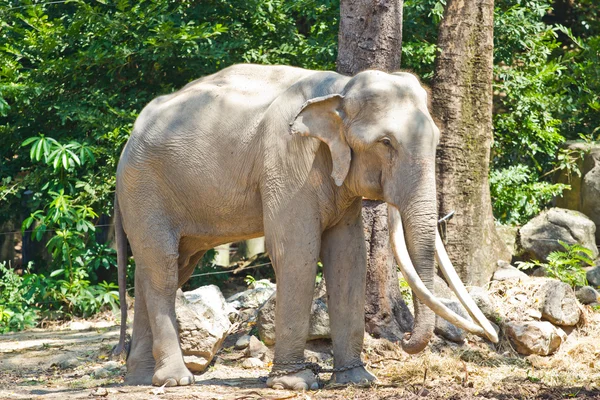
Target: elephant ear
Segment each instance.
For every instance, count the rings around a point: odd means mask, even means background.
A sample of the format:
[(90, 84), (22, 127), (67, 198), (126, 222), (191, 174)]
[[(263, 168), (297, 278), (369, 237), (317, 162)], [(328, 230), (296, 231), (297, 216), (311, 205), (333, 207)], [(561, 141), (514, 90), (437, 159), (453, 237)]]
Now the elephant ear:
[(343, 121), (339, 111), (343, 97), (339, 93), (310, 99), (304, 103), (294, 119), (290, 124), (290, 130), (291, 134), (298, 134), (302, 136), (311, 136), (319, 139), (328, 145), (332, 158), (333, 166), (331, 175), (338, 187), (342, 185), (349, 171), (351, 158), (351, 150), (345, 138)]

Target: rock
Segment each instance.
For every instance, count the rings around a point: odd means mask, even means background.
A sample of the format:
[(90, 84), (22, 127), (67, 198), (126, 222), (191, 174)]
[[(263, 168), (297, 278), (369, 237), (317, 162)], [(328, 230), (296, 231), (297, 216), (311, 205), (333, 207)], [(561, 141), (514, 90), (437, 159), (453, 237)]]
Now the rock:
[(496, 225), (496, 230), (499, 236), (506, 245), (512, 256), (513, 255), (517, 254), (518, 247), (517, 245), (518, 227), (507, 225)]
[[(436, 320), (434, 332), (435, 333), (453, 342), (462, 343), (465, 338), (467, 333), (462, 329), (458, 328), (444, 319), (436, 315)], [(448, 308), (469, 321), (473, 321), (458, 300), (454, 300), (441, 298), (439, 300)]]
[(107, 361), (103, 366), (103, 368), (107, 369), (109, 371), (113, 371), (118, 370), (121, 368), (121, 364), (115, 361)]
[(585, 305), (594, 303), (599, 301), (600, 297), (599, 293), (591, 286), (585, 286), (580, 288), (575, 291), (575, 295), (580, 303)]
[(547, 271), (545, 267), (541, 266), (534, 268), (531, 274), (531, 276), (538, 277), (546, 277), (547, 275)]
[(535, 354), (542, 355), (549, 355), (558, 349), (562, 342), (566, 341), (566, 335), (562, 329), (554, 327), (550, 322), (544, 321), (539, 321), (517, 322), (513, 321), (505, 324), (505, 332), (519, 353), (525, 355)]
[(497, 310), (495, 309), (487, 292), (485, 289), (479, 286), (471, 286), (467, 288), (469, 293), (471, 297), (482, 312), (486, 318), (492, 321), (498, 320), (501, 316)]
[(242, 364), (242, 367), (246, 369), (261, 368), (265, 367), (264, 366), (264, 362), (257, 358), (250, 357), (245, 359)]
[(228, 298), (227, 302), (237, 309), (255, 308), (255, 309), (260, 307), (272, 296), (276, 289), (276, 285), (265, 279), (254, 283), (255, 287), (236, 294)]
[(578, 323), (581, 315), (581, 311), (576, 297), (572, 289), (568, 284), (555, 280), (548, 279), (541, 289), (538, 295), (540, 299), (540, 310), (543, 318), (551, 322), (556, 325), (569, 326), (573, 326)]
[(253, 358), (261, 358), (269, 349), (259, 340), (255, 336), (251, 336), (247, 347), (245, 353), (246, 356)]
[(198, 356), (194, 355), (184, 355), (183, 357), (185, 365), (190, 371), (195, 372), (201, 372), (205, 370), (213, 359), (209, 357)]
[(545, 261), (548, 255), (553, 251), (565, 251), (564, 247), (558, 242), (559, 240), (569, 244), (579, 243), (592, 251), (592, 258), (595, 259), (598, 255), (598, 250), (595, 243), (595, 236), (596, 226), (590, 219), (580, 212), (558, 208), (553, 208), (543, 212), (539, 215), (531, 220), (524, 226), (520, 230), (520, 241), (523, 252), (523, 256), (527, 259), (533, 259)]
[[(328, 311), (326, 302), (325, 281), (323, 280), (316, 286), (311, 309), (309, 335), (307, 340), (326, 339), (330, 338), (329, 319)], [(276, 297), (274, 293), (259, 310), (257, 320), (257, 326), (260, 339), (267, 345), (270, 346), (275, 344), (275, 313)]]
[(201, 287), (193, 291), (184, 293), (178, 290), (176, 301), (176, 310), (181, 347), (186, 365), (191, 372), (200, 372), (204, 371), (220, 348), (231, 327), (231, 323), (228, 316), (231, 310), (217, 286), (210, 285)]
[(110, 371), (102, 367), (98, 367), (93, 370), (92, 375), (94, 378), (99, 379), (105, 378), (109, 376), (110, 375)]
[(436, 297), (440, 298), (451, 299), (456, 298), (453, 292), (448, 286), (443, 278), (436, 274), (434, 277), (434, 293)]
[[(562, 195), (556, 198), (556, 206), (563, 208), (579, 211), (588, 216), (596, 225), (600, 225), (600, 145), (577, 141), (569, 141), (564, 144), (566, 148), (577, 151), (583, 151), (584, 154), (582, 158), (578, 158), (577, 163), (578, 167), (581, 172), (581, 176), (574, 174), (569, 174), (565, 171), (561, 171), (556, 178), (557, 182), (571, 185), (570, 190), (563, 191)], [(596, 243), (600, 243), (600, 231), (596, 231)]]
[(586, 277), (589, 284), (594, 287), (600, 287), (600, 266), (597, 265), (597, 266), (591, 269), (586, 272)]
[(60, 356), (59, 358), (52, 362), (50, 366), (56, 366), (61, 369), (70, 369), (75, 368), (83, 363), (77, 358), (75, 354), (69, 353)]
[(506, 262), (499, 259), (498, 264), (498, 269), (494, 273), (492, 280), (502, 281), (514, 279), (521, 280), (525, 280), (529, 278), (525, 273)]
[(235, 349), (240, 350), (247, 348), (250, 342), (251, 335), (242, 335), (236, 342), (234, 346)]

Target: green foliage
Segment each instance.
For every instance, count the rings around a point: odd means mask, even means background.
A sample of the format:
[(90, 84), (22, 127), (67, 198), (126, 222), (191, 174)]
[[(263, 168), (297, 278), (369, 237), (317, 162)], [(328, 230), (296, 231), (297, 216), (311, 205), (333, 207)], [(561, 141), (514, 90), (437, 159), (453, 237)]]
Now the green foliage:
[(14, 272), (12, 268), (7, 267), (5, 263), (0, 263), (0, 333), (5, 333), (11, 331), (24, 329), (35, 326), (39, 317), (38, 311), (33, 306), (36, 296), (36, 288), (31, 288), (30, 283), (38, 277), (27, 272), (21, 277)]
[(570, 185), (558, 184), (553, 184), (536, 179), (535, 174), (530, 168), (525, 165), (520, 164), (497, 170), (492, 170), (490, 176), (490, 188), (493, 207), (496, 218), (504, 223), (516, 225), (524, 223), (539, 213), (542, 207), (551, 200), (555, 196), (561, 194), (564, 189), (568, 189)]
[(594, 266), (592, 251), (581, 245), (577, 244), (570, 245), (564, 242), (559, 240), (560, 244), (566, 251), (555, 251), (550, 253), (547, 258), (547, 264), (536, 260), (529, 262), (521, 262), (518, 267), (524, 270), (536, 267), (544, 267), (548, 276), (569, 284), (573, 287), (588, 285), (586, 273), (582, 266)]

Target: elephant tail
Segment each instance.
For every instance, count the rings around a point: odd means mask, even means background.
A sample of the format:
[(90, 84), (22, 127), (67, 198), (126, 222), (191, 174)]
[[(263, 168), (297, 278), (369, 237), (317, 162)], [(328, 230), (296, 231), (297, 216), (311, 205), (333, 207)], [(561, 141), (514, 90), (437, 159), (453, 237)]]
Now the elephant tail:
[(121, 212), (120, 211), (116, 194), (115, 196), (114, 206), (115, 218), (115, 236), (117, 251), (118, 279), (119, 293), (119, 297), (121, 316), (120, 336), (118, 345), (113, 350), (113, 355), (120, 355), (126, 348), (127, 314), (126, 281), (127, 255), (127, 240), (125, 232), (123, 228)]

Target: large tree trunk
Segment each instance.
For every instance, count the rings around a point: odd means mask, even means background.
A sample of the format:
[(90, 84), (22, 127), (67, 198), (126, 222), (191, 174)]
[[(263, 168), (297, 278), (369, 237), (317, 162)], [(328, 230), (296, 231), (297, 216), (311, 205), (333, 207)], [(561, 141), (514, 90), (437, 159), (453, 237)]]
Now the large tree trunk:
[(439, 214), (444, 215), (456, 210), (454, 218), (450, 220), (447, 226), (446, 248), (461, 278), (466, 284), (481, 285), (488, 282), (496, 266), (497, 259), (509, 259), (508, 250), (496, 232), (492, 213), (488, 179), (492, 126), (493, 0), (449, 0), (439, 29), (438, 44), (440, 52), (437, 58), (432, 95), (432, 109), (442, 133), (437, 153)]
[[(402, 33), (402, 0), (342, 0), (340, 4), (340, 23), (337, 68), (338, 72), (348, 75), (353, 75), (361, 71), (372, 68), (384, 71), (394, 71), (400, 68)], [(374, 335), (392, 340), (401, 340), (403, 333), (412, 330), (412, 317), (400, 294), (396, 266), (390, 245), (387, 227), (387, 207), (380, 202), (363, 201), (363, 217), (368, 255), (366, 300), (365, 313), (367, 331)]]

